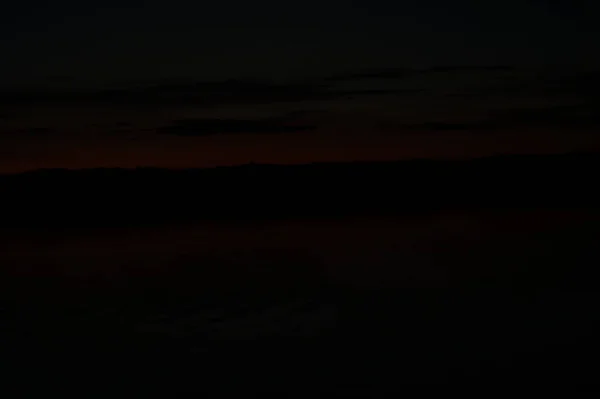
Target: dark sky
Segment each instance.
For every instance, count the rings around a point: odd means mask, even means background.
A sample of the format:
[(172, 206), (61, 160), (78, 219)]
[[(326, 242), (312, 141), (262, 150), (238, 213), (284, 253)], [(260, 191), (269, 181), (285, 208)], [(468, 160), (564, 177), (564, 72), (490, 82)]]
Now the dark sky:
[(165, 1), (24, 1), (5, 4), (0, 13), (0, 171), (14, 171), (42, 167), (137, 166), (202, 166), (250, 162), (305, 162), (313, 160), (383, 159), (422, 156), (471, 156), (482, 153), (520, 151), (551, 151), (595, 145), (600, 63), (596, 49), (600, 30), (595, 27), (600, 6), (596, 0), (493, 0), (317, 1), (256, 1), (228, 0), (201, 2)]
[(222, 0), (217, 2), (167, 1), (38, 1), (13, 2), (3, 6), (0, 22), (3, 41), (2, 84), (31, 83), (94, 84), (143, 79), (182, 78), (205, 79), (209, 78), (295, 76), (365, 67), (464, 64), (528, 63), (587, 62), (598, 57), (594, 49), (599, 37), (594, 18), (600, 9), (596, 1), (576, 0), (492, 0), (484, 2), (474, 0), (336, 1), (264, 1)]

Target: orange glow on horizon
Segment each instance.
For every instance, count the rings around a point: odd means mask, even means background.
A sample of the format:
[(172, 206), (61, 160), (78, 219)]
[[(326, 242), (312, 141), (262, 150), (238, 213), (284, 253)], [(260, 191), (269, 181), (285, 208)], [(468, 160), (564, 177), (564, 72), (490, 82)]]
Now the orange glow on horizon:
[(223, 166), (251, 163), (294, 164), (316, 162), (373, 161), (396, 160), (416, 158), (466, 158), (508, 153), (540, 153), (574, 151), (588, 151), (600, 148), (596, 135), (588, 133), (566, 134), (550, 134), (545, 132), (481, 133), (452, 133), (388, 134), (346, 134), (320, 131), (307, 134), (266, 135), (230, 136), (200, 137), (175, 137), (153, 136), (137, 140), (119, 138), (55, 139), (51, 141), (10, 143), (10, 151), (0, 159), (0, 173), (15, 173), (42, 168), (71, 168), (117, 167), (128, 168), (142, 167), (187, 168)]

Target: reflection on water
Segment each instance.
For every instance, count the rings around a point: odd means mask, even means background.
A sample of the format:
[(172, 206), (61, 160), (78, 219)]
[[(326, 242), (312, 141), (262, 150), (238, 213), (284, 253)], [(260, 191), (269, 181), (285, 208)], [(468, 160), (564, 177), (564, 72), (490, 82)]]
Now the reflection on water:
[[(379, 377), (368, 374), (388, 370), (394, 384), (404, 376), (406, 382), (461, 376), (469, 379), (496, 374), (498, 364), (523, 364), (523, 375), (529, 377), (537, 368), (546, 380), (546, 369), (576, 365), (587, 371), (588, 360), (597, 357), (597, 334), (589, 334), (596, 323), (598, 244), (600, 233), (598, 215), (591, 211), (509, 211), (499, 212), (442, 213), (400, 219), (273, 223), (258, 225), (206, 225), (182, 228), (49, 231), (5, 231), (0, 244), (0, 305), (3, 339), (30, 373), (32, 359), (63, 359), (79, 368), (91, 359), (101, 359), (129, 379), (132, 370), (143, 370), (140, 386), (168, 371), (193, 376), (193, 385), (212, 379), (204, 374), (207, 369), (236, 381), (255, 374), (279, 381), (277, 372), (294, 369), (294, 387), (306, 384), (306, 376), (312, 369), (328, 378), (332, 371), (339, 370), (336, 383), (364, 379), (380, 387)], [(571, 354), (594, 354), (588, 359), (545, 349), (548, 342), (569, 342)], [(57, 367), (55, 362), (44, 366), (44, 373)], [(541, 361), (527, 364), (530, 354)], [(160, 372), (149, 374), (158, 364)]]
[(582, 211), (524, 211), (445, 213), (422, 215), (399, 219), (361, 219), (338, 221), (304, 221), (257, 224), (208, 224), (191, 227), (181, 227), (60, 230), (12, 231), (3, 233), (0, 250), (0, 262), (16, 273), (39, 272), (46, 274), (113, 274), (130, 269), (157, 271), (183, 262), (195, 264), (199, 267), (214, 267), (218, 264), (235, 264), (239, 268), (250, 268), (268, 264), (283, 268), (290, 265), (308, 264), (319, 265), (329, 277), (339, 281), (382, 284), (395, 278), (420, 277), (434, 281), (442, 279), (447, 272), (431, 267), (441, 260), (466, 261), (484, 243), (517, 241), (525, 235), (537, 230), (547, 230), (590, 219), (591, 215)]

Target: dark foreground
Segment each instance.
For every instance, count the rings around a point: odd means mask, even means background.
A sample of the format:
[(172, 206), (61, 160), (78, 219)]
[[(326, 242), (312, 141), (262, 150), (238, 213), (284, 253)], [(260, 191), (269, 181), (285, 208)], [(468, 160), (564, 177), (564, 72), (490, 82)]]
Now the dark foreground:
[[(239, 393), (275, 391), (298, 395), (327, 391), (338, 395), (398, 391), (405, 384), (435, 383), (548, 384), (563, 382), (597, 382), (599, 348), (596, 324), (600, 317), (598, 279), (600, 225), (595, 210), (577, 210), (578, 219), (525, 232), (514, 231), (481, 240), (463, 252), (429, 257), (428, 265), (386, 265), (387, 280), (377, 284), (343, 283), (324, 274), (322, 266), (291, 258), (286, 265), (258, 261), (250, 266), (223, 264), (202, 265), (181, 261), (179, 266), (164, 270), (123, 269), (114, 275), (62, 275), (38, 269), (20, 272), (5, 268), (2, 283), (2, 360), (6, 367), (4, 375), (27, 391), (76, 391), (107, 394), (121, 393), (123, 389), (145, 392), (235, 391)], [(365, 264), (356, 267), (382, 271), (381, 266)]]
[[(0, 357), (5, 368), (1, 377), (24, 393), (79, 392), (114, 396), (127, 390), (138, 394), (227, 391), (244, 394), (272, 391), (299, 396), (328, 392), (329, 396), (398, 391), (406, 384), (439, 383), (488, 383), (494, 386), (518, 383), (596, 382), (599, 370), (598, 324), (600, 303), (600, 214), (595, 172), (600, 166), (598, 153), (532, 157), (510, 157), (452, 163), (420, 161), (390, 164), (317, 165), (292, 167), (259, 166), (207, 171), (116, 170), (46, 171), (0, 178), (3, 202), (0, 224)], [(309, 220), (312, 227), (284, 237), (298, 223)], [(233, 249), (243, 246), (252, 254), (241, 259)], [(217, 255), (197, 254), (197, 248), (214, 248)], [(258, 245), (268, 249), (260, 255), (251, 253)], [(284, 227), (269, 230), (276, 219)]]

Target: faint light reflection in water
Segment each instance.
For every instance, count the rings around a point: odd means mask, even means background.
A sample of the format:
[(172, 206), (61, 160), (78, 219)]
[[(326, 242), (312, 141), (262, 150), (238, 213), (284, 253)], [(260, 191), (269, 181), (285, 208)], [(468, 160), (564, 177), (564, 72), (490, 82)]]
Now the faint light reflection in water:
[(314, 263), (333, 279), (367, 283), (393, 281), (417, 274), (426, 279), (441, 278), (439, 271), (431, 267), (436, 261), (459, 261), (490, 237), (512, 237), (528, 229), (545, 228), (559, 220), (567, 221), (575, 213), (541, 212), (490, 214), (473, 212), (469, 214), (453, 213), (432, 214), (403, 218), (372, 220), (367, 219), (338, 222), (294, 222), (253, 225), (209, 225), (190, 227), (131, 229), (114, 229), (62, 232), (39, 231), (4, 236), (1, 244), (0, 261), (11, 268), (49, 273), (104, 274), (118, 273), (129, 268), (156, 270), (167, 267), (176, 267), (178, 261), (197, 262), (199, 267), (210, 267), (211, 260), (247, 268), (259, 263), (281, 263), (281, 267), (302, 267), (300, 263)]

